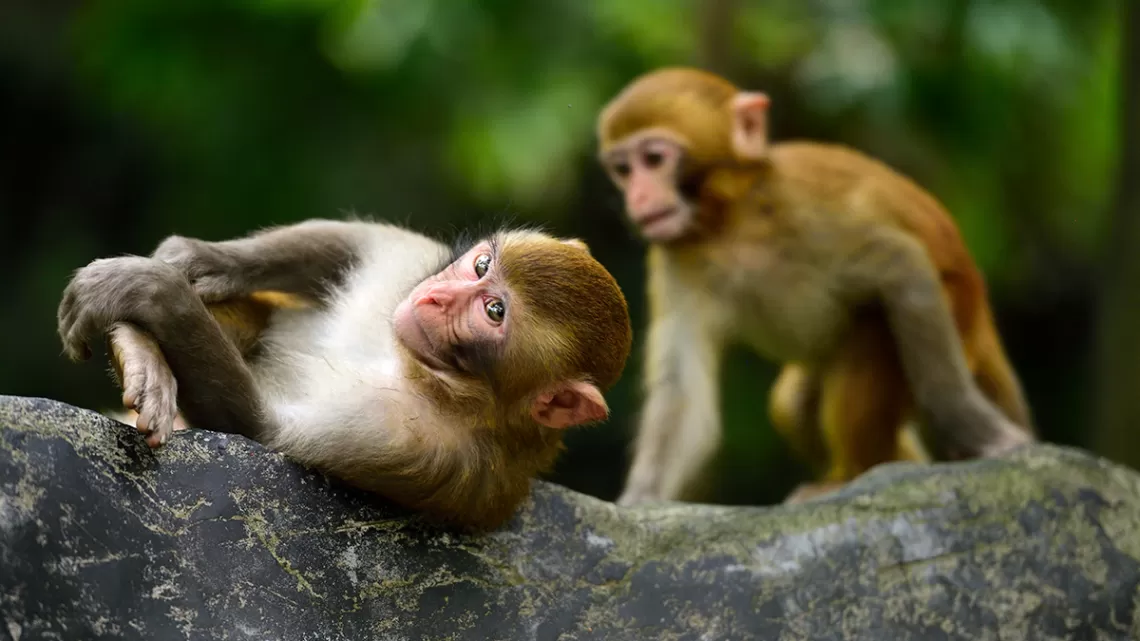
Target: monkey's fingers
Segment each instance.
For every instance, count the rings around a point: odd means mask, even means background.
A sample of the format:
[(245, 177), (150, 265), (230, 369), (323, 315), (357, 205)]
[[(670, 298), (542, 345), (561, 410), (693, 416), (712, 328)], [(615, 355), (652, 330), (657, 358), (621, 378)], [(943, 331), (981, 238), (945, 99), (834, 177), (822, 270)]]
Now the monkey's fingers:
[(125, 406), (136, 411), (138, 415), (135, 425), (139, 432), (147, 435), (146, 441), (150, 447), (158, 447), (166, 442), (174, 429), (177, 415), (177, 383), (165, 362), (156, 358), (143, 356), (144, 352), (137, 352), (134, 358), (123, 358), (123, 384), (124, 390), (122, 399)]
[(615, 500), (615, 504), (622, 507), (629, 507), (653, 501), (657, 498), (648, 490), (641, 490), (634, 488), (628, 488)]
[(176, 408), (159, 403), (154, 406), (154, 411), (152, 415), (150, 405), (145, 405), (142, 413), (139, 414), (139, 420), (135, 426), (145, 425), (149, 431), (145, 432), (141, 427), (139, 431), (146, 434), (145, 441), (150, 448), (159, 448), (168, 441), (174, 430), (177, 413)]
[(145, 435), (145, 441), (149, 447), (154, 448), (160, 447), (168, 441), (174, 430), (177, 416), (177, 409), (175, 404), (162, 398), (163, 394), (159, 392), (155, 398), (145, 398), (140, 404), (135, 425), (138, 432)]

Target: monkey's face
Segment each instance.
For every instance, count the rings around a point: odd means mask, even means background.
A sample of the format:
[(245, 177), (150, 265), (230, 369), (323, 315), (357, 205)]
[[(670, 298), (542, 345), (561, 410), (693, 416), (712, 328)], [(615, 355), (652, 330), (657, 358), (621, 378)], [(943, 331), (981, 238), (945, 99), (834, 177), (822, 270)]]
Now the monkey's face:
[(494, 242), (485, 241), (478, 244), (440, 272), (424, 280), (398, 306), (394, 315), (395, 336), (424, 365), (436, 372), (459, 372), (484, 375), (497, 359), (509, 327), (508, 312), (510, 295), (497, 264), (498, 252)]
[(624, 194), (626, 214), (642, 236), (650, 242), (667, 243), (678, 239), (685, 235), (693, 225), (695, 209), (690, 199), (686, 198), (680, 188), (685, 150), (682, 144), (657, 132), (650, 131), (626, 139), (614, 145), (602, 155), (601, 161), (611, 179)]

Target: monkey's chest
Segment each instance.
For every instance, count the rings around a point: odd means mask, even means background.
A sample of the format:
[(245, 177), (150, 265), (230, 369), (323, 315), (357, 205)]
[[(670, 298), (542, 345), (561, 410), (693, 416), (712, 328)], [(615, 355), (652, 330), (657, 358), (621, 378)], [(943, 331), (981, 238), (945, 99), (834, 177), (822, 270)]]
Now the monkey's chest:
[(730, 329), (735, 338), (768, 358), (780, 361), (809, 361), (821, 358), (834, 348), (848, 323), (848, 309), (834, 297), (824, 274), (809, 266), (783, 263), (765, 268), (758, 268), (739, 274), (734, 278), (723, 277), (718, 279), (718, 298), (731, 302)]

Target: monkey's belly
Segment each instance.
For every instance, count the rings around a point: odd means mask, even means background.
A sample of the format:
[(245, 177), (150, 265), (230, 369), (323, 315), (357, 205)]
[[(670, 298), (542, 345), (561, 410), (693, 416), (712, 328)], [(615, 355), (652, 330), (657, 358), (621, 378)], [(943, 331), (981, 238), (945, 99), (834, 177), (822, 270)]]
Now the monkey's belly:
[(833, 350), (849, 324), (849, 314), (845, 307), (826, 293), (826, 289), (807, 287), (786, 290), (783, 295), (765, 295), (760, 291), (740, 298), (734, 317), (734, 329), (738, 338), (762, 355), (778, 361), (810, 361), (817, 360)]

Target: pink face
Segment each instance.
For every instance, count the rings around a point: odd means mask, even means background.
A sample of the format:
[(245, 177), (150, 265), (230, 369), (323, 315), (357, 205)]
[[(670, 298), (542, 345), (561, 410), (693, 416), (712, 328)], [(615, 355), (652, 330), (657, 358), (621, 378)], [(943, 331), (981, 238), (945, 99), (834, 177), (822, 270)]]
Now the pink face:
[(632, 222), (637, 225), (642, 236), (652, 242), (667, 242), (683, 235), (688, 229), (692, 221), (693, 207), (681, 196), (677, 187), (680, 166), (684, 151), (680, 144), (668, 139), (647, 134), (623, 143), (605, 155), (603, 162), (613, 182), (624, 192), (626, 211)]
[(505, 339), (507, 328), (509, 293), (499, 274), (494, 250), (489, 242), (482, 242), (439, 273), (426, 279), (414, 288), (407, 298), (398, 305), (394, 315), (394, 329), (397, 337), (423, 364), (436, 371), (471, 371), (481, 365), (471, 361), (488, 350), (497, 350)]

